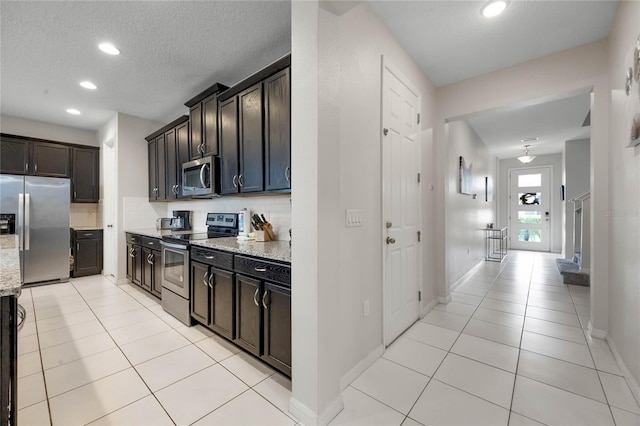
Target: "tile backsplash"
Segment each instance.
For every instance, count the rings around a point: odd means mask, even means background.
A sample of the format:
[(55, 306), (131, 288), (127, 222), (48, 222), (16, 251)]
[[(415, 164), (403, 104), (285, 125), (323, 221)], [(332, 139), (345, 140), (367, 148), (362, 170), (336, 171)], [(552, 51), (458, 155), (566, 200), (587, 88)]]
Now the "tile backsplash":
[[(166, 203), (166, 217), (172, 217), (172, 210), (188, 210), (193, 211), (192, 228), (197, 231), (206, 231), (206, 216), (208, 212), (233, 213), (238, 213), (241, 209), (246, 208), (252, 213), (264, 214), (265, 218), (271, 223), (276, 234), (276, 239), (288, 241), (289, 237), (288, 231), (291, 227), (291, 197), (289, 193), (285, 195), (281, 195), (246, 197), (224, 197), (205, 200), (193, 200), (181, 202), (176, 202)], [(154, 222), (149, 226), (156, 226)]]
[(98, 220), (99, 204), (70, 203), (70, 227), (87, 227), (98, 226)]

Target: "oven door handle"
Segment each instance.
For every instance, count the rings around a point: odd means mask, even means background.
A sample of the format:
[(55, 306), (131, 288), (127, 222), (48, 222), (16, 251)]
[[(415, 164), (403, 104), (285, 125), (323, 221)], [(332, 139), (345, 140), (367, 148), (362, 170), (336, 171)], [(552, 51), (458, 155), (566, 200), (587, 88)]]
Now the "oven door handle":
[(188, 246), (174, 243), (164, 242), (166, 241), (161, 241), (161, 244), (163, 247), (170, 248), (178, 250), (188, 251)]

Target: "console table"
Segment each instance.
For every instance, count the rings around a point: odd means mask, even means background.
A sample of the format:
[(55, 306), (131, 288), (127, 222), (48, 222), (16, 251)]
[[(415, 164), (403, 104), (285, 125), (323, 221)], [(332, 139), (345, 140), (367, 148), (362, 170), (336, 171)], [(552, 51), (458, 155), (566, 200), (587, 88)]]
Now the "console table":
[(485, 234), (486, 245), (485, 260), (488, 261), (502, 262), (505, 258), (507, 253), (507, 226), (502, 228), (484, 228)]

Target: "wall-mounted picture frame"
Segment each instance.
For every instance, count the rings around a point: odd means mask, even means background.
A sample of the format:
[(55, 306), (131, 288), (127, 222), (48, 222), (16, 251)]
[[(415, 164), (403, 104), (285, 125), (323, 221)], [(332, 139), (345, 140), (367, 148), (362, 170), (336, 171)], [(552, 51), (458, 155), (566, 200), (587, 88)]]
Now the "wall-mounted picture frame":
[(473, 189), (473, 185), (472, 162), (467, 167), (463, 156), (459, 156), (459, 189), (460, 193), (470, 195), (474, 195)]
[(493, 190), (492, 183), (490, 177), (489, 178), (488, 176), (484, 178), (485, 186), (485, 202), (492, 202), (493, 200)]

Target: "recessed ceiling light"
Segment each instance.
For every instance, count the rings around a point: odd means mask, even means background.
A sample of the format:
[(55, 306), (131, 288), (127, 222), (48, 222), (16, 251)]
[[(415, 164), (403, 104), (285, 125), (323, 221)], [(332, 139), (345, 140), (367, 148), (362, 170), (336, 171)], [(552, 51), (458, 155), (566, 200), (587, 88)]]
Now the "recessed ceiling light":
[(65, 111), (69, 113), (69, 114), (76, 115), (80, 115), (81, 113), (80, 111), (74, 108), (70, 108)]
[(501, 14), (505, 9), (507, 5), (507, 1), (503, 0), (493, 0), (484, 5), (481, 11), (482, 15), (489, 18), (497, 16)]
[(116, 55), (120, 54), (120, 50), (110, 43), (102, 43), (98, 45), (99, 49), (108, 54), (112, 55)]
[(83, 81), (79, 83), (81, 87), (88, 89), (93, 90), (97, 89), (97, 86), (93, 83), (89, 81)]

